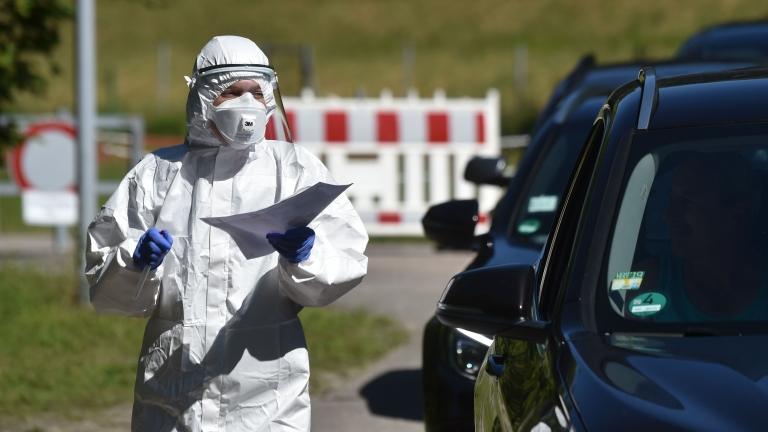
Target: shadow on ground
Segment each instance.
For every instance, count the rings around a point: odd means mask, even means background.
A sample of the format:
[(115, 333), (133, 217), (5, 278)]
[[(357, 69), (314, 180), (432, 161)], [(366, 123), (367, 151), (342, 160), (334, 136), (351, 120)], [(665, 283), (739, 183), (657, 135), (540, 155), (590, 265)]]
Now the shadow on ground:
[(360, 391), (360, 395), (366, 400), (370, 412), (376, 415), (421, 421), (423, 417), (422, 372), (416, 369), (390, 371), (381, 375), (368, 382)]

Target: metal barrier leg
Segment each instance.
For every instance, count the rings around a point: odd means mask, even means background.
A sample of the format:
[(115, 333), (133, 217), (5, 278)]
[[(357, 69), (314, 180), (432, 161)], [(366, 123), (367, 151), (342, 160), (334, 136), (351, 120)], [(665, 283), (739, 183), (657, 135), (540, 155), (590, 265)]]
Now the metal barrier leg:
[(71, 248), (72, 244), (70, 236), (68, 231), (68, 227), (64, 226), (55, 226), (53, 230), (54, 238), (54, 248), (57, 253), (63, 253), (68, 252)]

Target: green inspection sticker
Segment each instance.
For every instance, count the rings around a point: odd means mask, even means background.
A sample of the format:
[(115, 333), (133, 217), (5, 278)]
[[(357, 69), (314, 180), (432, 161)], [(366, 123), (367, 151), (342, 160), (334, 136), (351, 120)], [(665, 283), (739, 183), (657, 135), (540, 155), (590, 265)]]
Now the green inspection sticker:
[(537, 232), (540, 227), (540, 222), (536, 219), (528, 219), (523, 221), (519, 224), (517, 229), (519, 233), (524, 234), (531, 234)]
[(637, 271), (633, 272), (623, 272), (617, 273), (615, 277), (612, 280), (611, 287), (611, 291), (625, 290), (635, 290), (640, 288), (644, 275), (644, 271)]
[(662, 310), (667, 305), (667, 299), (663, 294), (656, 292), (650, 292), (646, 293), (642, 293), (631, 300), (629, 307), (629, 310), (632, 315), (639, 317), (644, 317), (654, 315)]

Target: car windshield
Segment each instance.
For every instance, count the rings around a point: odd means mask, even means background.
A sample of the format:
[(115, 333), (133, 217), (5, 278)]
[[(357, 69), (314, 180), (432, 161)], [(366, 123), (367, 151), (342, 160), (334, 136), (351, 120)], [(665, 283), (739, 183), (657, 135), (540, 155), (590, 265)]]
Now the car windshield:
[(604, 268), (604, 283), (601, 313), (620, 326), (641, 329), (698, 324), (712, 329), (723, 323), (768, 322), (768, 223), (768, 147), (768, 125), (740, 125), (725, 127), (690, 128), (636, 133), (631, 146)]
[(559, 203), (566, 186), (579, 153), (588, 136), (590, 120), (585, 121), (578, 121), (571, 122), (560, 128), (555, 128), (552, 134), (545, 140), (544, 149), (533, 171), (532, 177), (526, 187), (519, 201), (519, 206), (512, 218), (511, 231), (510, 237), (523, 244), (532, 244), (538, 247), (543, 246), (554, 222)]

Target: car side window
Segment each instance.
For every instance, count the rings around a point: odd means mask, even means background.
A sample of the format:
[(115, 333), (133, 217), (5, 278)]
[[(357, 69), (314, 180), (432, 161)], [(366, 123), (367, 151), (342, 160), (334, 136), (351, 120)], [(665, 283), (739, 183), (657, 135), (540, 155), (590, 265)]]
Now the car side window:
[(537, 302), (538, 311), (544, 319), (549, 319), (555, 309), (563, 287), (562, 282), (566, 273), (567, 266), (571, 256), (571, 252), (592, 174), (599, 150), (604, 138), (606, 112), (604, 110), (596, 121), (582, 150), (571, 177), (568, 188), (559, 210), (557, 219), (543, 253), (540, 265), (544, 266), (540, 273), (541, 277)]

